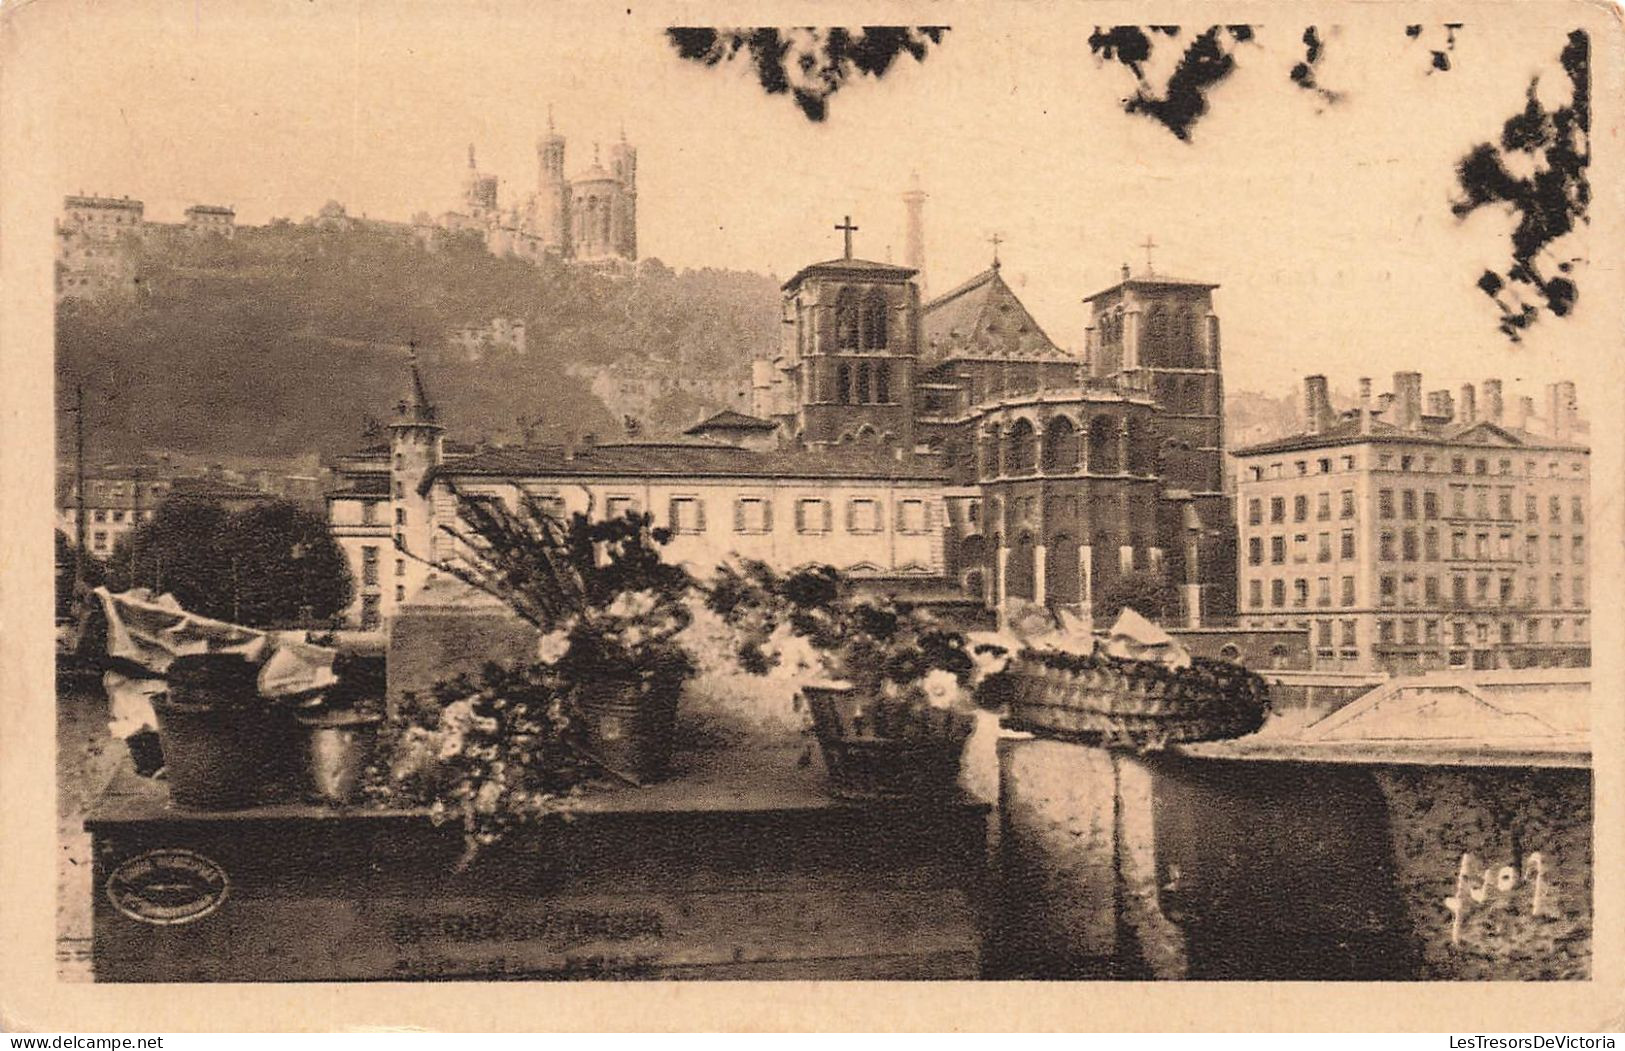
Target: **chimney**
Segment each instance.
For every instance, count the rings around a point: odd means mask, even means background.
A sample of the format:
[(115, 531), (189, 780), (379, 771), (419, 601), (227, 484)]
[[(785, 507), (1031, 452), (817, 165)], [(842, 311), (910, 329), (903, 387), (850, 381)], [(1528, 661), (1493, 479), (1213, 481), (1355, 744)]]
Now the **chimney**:
[(1503, 421), (1503, 409), (1502, 382), (1498, 379), (1487, 379), (1481, 384), (1480, 389), (1484, 398), (1484, 418), (1487, 422), (1500, 426)]
[(1451, 393), (1446, 388), (1429, 392), (1427, 414), (1432, 417), (1439, 418), (1448, 421), (1454, 417), (1454, 405)]
[(1526, 430), (1535, 414), (1534, 399), (1529, 396), (1519, 396), (1516, 401), (1512, 424), (1516, 428)]
[(1372, 412), (1371, 399), (1371, 380), (1367, 377), (1361, 377), (1358, 382), (1359, 416), (1359, 431), (1363, 434), (1369, 434), (1371, 429), (1371, 416)]
[(1550, 399), (1551, 405), (1550, 436), (1559, 441), (1569, 441), (1573, 436), (1577, 405), (1576, 385), (1571, 381), (1561, 381), (1552, 385)]
[(1327, 377), (1318, 374), (1305, 377), (1304, 384), (1304, 414), (1307, 434), (1319, 434), (1330, 427), (1333, 422), (1329, 399)]
[(915, 279), (922, 299), (926, 298), (925, 265), (925, 249), (923, 225), (923, 208), (927, 196), (921, 188), (918, 172), (912, 172), (909, 188), (902, 196), (906, 213), (905, 256), (904, 262), (906, 266), (917, 271)]
[(1421, 421), (1421, 373), (1412, 371), (1394, 372), (1393, 379), (1394, 410), (1390, 423), (1403, 430), (1417, 430)]
[(1393, 406), (1395, 401), (1395, 394), (1391, 392), (1386, 392), (1377, 396), (1376, 402), (1375, 413), (1383, 418), (1385, 422), (1392, 423), (1394, 418)]
[(1458, 417), (1458, 422), (1464, 425), (1471, 425), (1477, 422), (1475, 388), (1470, 384), (1463, 384), (1460, 389), (1460, 411)]

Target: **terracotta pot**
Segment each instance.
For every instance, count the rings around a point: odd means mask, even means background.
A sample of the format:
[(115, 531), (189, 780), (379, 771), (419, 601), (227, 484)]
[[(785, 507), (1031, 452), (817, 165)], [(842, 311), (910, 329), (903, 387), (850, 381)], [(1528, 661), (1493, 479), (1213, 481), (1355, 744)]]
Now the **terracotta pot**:
[(191, 704), (159, 699), (154, 704), (171, 799), (181, 806), (209, 810), (235, 809), (275, 801), (288, 796), (294, 780), (291, 759), (296, 751), (293, 720), (284, 712), (259, 704)]
[(680, 689), (652, 691), (604, 686), (584, 689), (575, 699), (575, 708), (591, 756), (605, 764), (613, 772), (643, 781), (657, 780), (667, 775), (673, 750), (676, 718)]

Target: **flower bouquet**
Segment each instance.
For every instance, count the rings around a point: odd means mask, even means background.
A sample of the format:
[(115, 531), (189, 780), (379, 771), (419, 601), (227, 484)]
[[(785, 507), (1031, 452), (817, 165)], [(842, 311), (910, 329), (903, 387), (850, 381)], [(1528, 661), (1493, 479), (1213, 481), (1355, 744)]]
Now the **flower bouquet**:
[(952, 791), (964, 746), (975, 726), (973, 692), (979, 669), (964, 635), (943, 628), (927, 615), (882, 599), (857, 595), (836, 569), (814, 565), (783, 576), (758, 561), (719, 568), (706, 603), (738, 630), (740, 666), (762, 674), (789, 661), (808, 680), (802, 689), (835, 795), (855, 799), (912, 798)]
[(445, 528), (456, 540), (456, 555), (436, 567), (501, 600), (541, 632), (534, 661), (487, 666), (479, 681), (460, 676), (437, 684), (430, 698), (415, 698), (392, 731), (396, 746), (388, 774), (378, 779), (375, 798), (427, 802), (437, 819), (462, 822), (468, 858), (514, 825), (568, 809), (570, 797), (589, 781), (613, 778), (636, 786), (664, 774), (670, 757), (678, 696), (697, 668), (676, 637), (688, 625), (689, 576), (661, 559), (659, 547), (668, 537), (643, 514), (594, 523), (578, 513), (566, 524), (535, 498), (523, 493), (513, 507), (497, 497), (459, 495), (459, 525)]

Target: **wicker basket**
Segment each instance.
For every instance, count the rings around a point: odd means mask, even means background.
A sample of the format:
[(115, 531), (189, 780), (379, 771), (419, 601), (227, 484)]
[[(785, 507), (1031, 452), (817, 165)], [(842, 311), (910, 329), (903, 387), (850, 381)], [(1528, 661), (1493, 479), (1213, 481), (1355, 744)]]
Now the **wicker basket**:
[(1228, 662), (1196, 658), (1189, 669), (1173, 670), (1147, 662), (1027, 652), (1010, 665), (1016, 686), (1005, 725), (1015, 729), (1105, 746), (1147, 750), (1174, 743), (1237, 737), (1256, 731), (1263, 723), (1268, 689), (1259, 676)]
[(851, 686), (826, 684), (804, 686), (802, 692), (813, 716), (815, 730), (828, 771), (831, 793), (839, 798), (857, 800), (908, 799), (947, 795), (955, 790), (964, 745), (975, 726), (973, 715), (948, 709), (910, 707), (882, 703)]

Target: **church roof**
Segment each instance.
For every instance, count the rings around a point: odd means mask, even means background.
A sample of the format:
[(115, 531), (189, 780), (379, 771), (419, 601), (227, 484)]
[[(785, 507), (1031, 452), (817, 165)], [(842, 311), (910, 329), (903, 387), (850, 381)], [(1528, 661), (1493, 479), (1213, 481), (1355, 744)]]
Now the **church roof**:
[(922, 357), (927, 363), (963, 358), (1022, 360), (1066, 360), (1070, 356), (1054, 344), (1007, 284), (996, 265), (927, 304), (922, 310)]
[(1215, 289), (1220, 287), (1217, 283), (1158, 274), (1148, 270), (1136, 275), (1127, 276), (1111, 286), (1084, 298), (1083, 302), (1090, 302), (1104, 297), (1121, 289), (1132, 287), (1154, 288), (1165, 287), (1187, 287), (1205, 290)]
[(776, 430), (778, 425), (771, 421), (730, 410), (724, 410), (686, 429), (685, 434), (700, 434), (707, 430), (718, 429), (763, 430), (769, 431)]
[(540, 477), (644, 477), (798, 479), (937, 480), (944, 476), (940, 468), (926, 463), (901, 461), (885, 449), (843, 448), (837, 456), (813, 451), (754, 452), (740, 447), (697, 443), (663, 443), (644, 445), (601, 445), (569, 451), (559, 446), (493, 450), (436, 468), (431, 476), (473, 476), (522, 479)]
[(397, 405), (397, 424), (411, 425), (436, 424), (437, 410), (429, 399), (414, 350), (409, 356), (409, 381), (406, 395)]
[(918, 273), (915, 269), (882, 262), (853, 258), (839, 258), (808, 265), (800, 270), (781, 287), (785, 291), (792, 290), (810, 276), (843, 277), (854, 279), (904, 281)]

